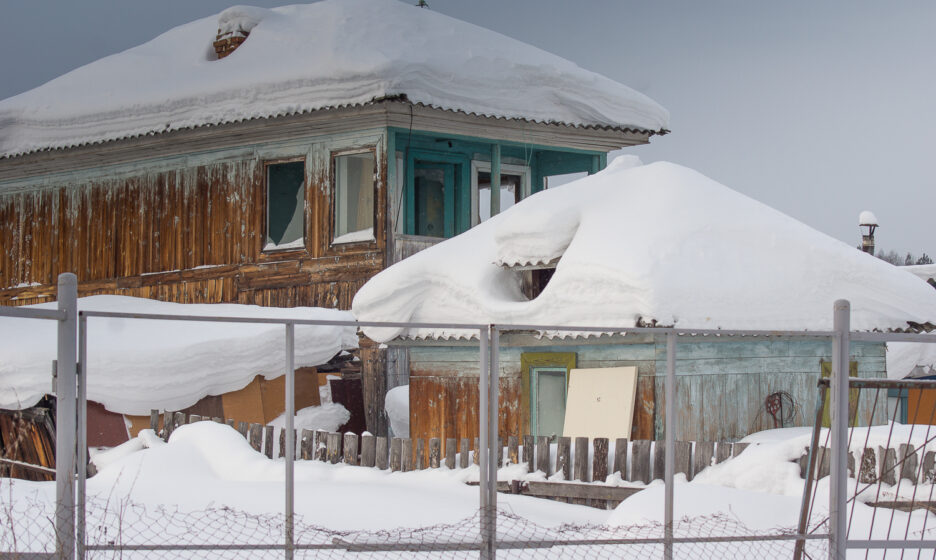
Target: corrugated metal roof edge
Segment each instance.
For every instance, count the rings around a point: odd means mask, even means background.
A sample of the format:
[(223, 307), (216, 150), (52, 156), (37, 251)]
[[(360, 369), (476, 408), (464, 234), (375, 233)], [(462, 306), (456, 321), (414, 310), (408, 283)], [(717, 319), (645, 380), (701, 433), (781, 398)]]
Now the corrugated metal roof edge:
[(361, 107), (387, 102), (399, 102), (471, 116), (501, 120), (560, 126), (588, 130), (618, 131), (624, 133), (655, 135), (663, 136), (671, 132), (667, 129), (651, 130), (637, 127), (590, 124), (580, 124), (557, 121), (546, 121), (486, 114), (409, 101), (405, 95), (378, 98), (364, 103), (335, 105), (321, 108), (271, 114), (246, 118), (217, 121), (193, 126), (171, 127), (91, 141), (70, 143), (59, 146), (51, 145), (47, 147), (29, 149), (0, 154), (0, 161), (43, 152), (61, 151), (95, 145), (100, 145), (149, 136), (157, 136), (165, 133), (247, 122), (251, 121), (293, 116), (323, 111)]

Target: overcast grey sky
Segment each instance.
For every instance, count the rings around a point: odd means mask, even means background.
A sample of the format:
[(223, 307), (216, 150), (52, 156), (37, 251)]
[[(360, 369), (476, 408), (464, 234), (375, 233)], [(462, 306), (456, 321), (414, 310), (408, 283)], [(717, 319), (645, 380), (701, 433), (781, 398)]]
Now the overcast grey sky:
[[(859, 242), (857, 215), (863, 209), (873, 210), (881, 223), (877, 236), (878, 248), (935, 256), (936, 190), (934, 142), (928, 137), (936, 128), (936, 2), (804, 1), (779, 2), (580, 0), (428, 0), (432, 9), (486, 27), (548, 50), (628, 85), (654, 98), (670, 111), (672, 133), (631, 151), (646, 161), (667, 160), (686, 165), (853, 245)], [(25, 91), (76, 67), (143, 42), (176, 25), (218, 12), (236, 2), (228, 0), (84, 0), (80, 2), (0, 0), (1, 99)], [(238, 0), (242, 3), (270, 6), (296, 2)]]

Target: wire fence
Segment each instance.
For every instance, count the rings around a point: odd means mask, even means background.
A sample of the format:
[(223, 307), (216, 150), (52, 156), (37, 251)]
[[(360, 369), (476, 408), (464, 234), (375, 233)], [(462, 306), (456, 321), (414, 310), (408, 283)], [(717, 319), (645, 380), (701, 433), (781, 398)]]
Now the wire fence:
[[(255, 514), (223, 507), (190, 511), (121, 501), (89, 500), (87, 511), (87, 558), (98, 559), (116, 558), (137, 559), (187, 558), (249, 559), (284, 558), (283, 514)], [(479, 530), (481, 513), (453, 522), (413, 528), (341, 531), (305, 522), (301, 516), (295, 518), (294, 558), (443, 558), (448, 559), (477, 558), (482, 545)], [(662, 557), (664, 528), (659, 522), (621, 526), (566, 524), (546, 527), (502, 509), (496, 515), (498, 556), (504, 558), (610, 559), (627, 558), (640, 559)], [(791, 558), (798, 537), (793, 527), (756, 531), (726, 514), (680, 519), (673, 526), (674, 553), (683, 558)], [(11, 558), (54, 553), (53, 504), (39, 499), (25, 499), (0, 510), (0, 550), (10, 551)], [(806, 540), (806, 551), (814, 558), (827, 553), (828, 541), (822, 537)]]

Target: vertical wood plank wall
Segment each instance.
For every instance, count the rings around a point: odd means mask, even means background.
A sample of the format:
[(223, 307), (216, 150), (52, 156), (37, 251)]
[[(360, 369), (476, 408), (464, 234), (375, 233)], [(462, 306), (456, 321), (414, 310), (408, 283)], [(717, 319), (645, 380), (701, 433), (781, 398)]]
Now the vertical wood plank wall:
[[(22, 305), (54, 300), (57, 274), (68, 271), (78, 274), (80, 295), (120, 294), (187, 303), (233, 302), (271, 306), (318, 306), (347, 309), (360, 286), (385, 265), (386, 164), (383, 135), (372, 132), (334, 144), (322, 143), (320, 138), (278, 152), (306, 157), (306, 248), (298, 251), (262, 252), (265, 239), (265, 207), (264, 160), (263, 151), (252, 150), (239, 157), (221, 153), (214, 161), (205, 156), (198, 164), (154, 162), (115, 169), (65, 175), (61, 180), (41, 178), (14, 191), (0, 184), (0, 305)], [(377, 191), (375, 195), (375, 241), (331, 247), (331, 156), (336, 150), (373, 146), (377, 157)]]
[[(677, 440), (733, 441), (753, 432), (774, 427), (773, 420), (764, 409), (764, 399), (773, 392), (785, 391), (791, 394), (799, 409), (792, 425), (812, 425), (821, 360), (830, 360), (830, 346), (826, 343), (807, 340), (762, 340), (729, 342), (680, 342), (677, 348), (677, 396), (679, 400), (676, 435)], [(521, 417), (529, 410), (521, 410), (520, 357), (523, 352), (576, 352), (579, 368), (637, 366), (638, 382), (632, 439), (662, 439), (665, 405), (664, 379), (666, 367), (665, 342), (646, 343), (536, 346), (500, 348), (500, 432), (502, 438), (520, 434)], [(478, 378), (478, 349), (470, 346), (432, 346), (410, 347), (410, 438), (472, 438), (477, 436)], [(884, 345), (875, 343), (852, 344), (852, 359), (858, 362), (859, 376), (869, 378), (886, 378)], [(887, 413), (879, 406), (872, 415), (872, 394), (859, 406), (859, 422), (864, 425), (883, 422)]]

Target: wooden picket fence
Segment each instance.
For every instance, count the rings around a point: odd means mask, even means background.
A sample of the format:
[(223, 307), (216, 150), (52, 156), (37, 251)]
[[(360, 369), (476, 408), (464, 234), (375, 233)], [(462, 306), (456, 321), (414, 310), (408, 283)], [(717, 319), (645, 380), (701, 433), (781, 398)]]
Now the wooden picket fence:
[[(612, 448), (610, 439), (604, 438), (509, 436), (498, 457), (498, 466), (526, 463), (528, 472), (542, 471), (550, 481), (499, 481), (498, 488), (501, 492), (521, 494), (610, 509), (641, 489), (641, 485), (663, 477), (665, 458), (663, 441), (616, 439)], [(404, 472), (429, 468), (465, 469), (478, 463), (479, 440), (386, 438), (363, 434), (302, 430), (294, 435), (297, 459), (322, 461)], [(855, 466), (859, 464), (859, 481), (869, 482), (878, 478), (891, 485), (903, 479), (913, 482), (932, 483), (936, 480), (936, 452), (926, 452), (920, 465), (914, 447), (902, 444), (896, 449), (866, 448), (857, 463), (853, 453), (849, 458), (849, 473), (854, 476)], [(151, 427), (165, 439), (180, 425), (206, 420), (228, 424), (244, 436), (253, 448), (271, 458), (285, 455), (286, 435), (284, 428), (276, 435), (272, 426), (169, 412), (163, 415), (163, 430), (159, 427), (160, 413), (151, 411)], [(690, 480), (707, 467), (737, 456), (748, 447), (749, 443), (677, 441), (675, 448), (675, 471)], [(830, 451), (819, 447), (816, 472), (817, 478), (828, 476)], [(638, 484), (633, 487), (607, 484), (609, 475), (617, 474), (621, 480)], [(807, 469), (808, 448), (797, 461), (803, 478)], [(551, 446), (555, 446), (555, 462), (551, 456)]]

